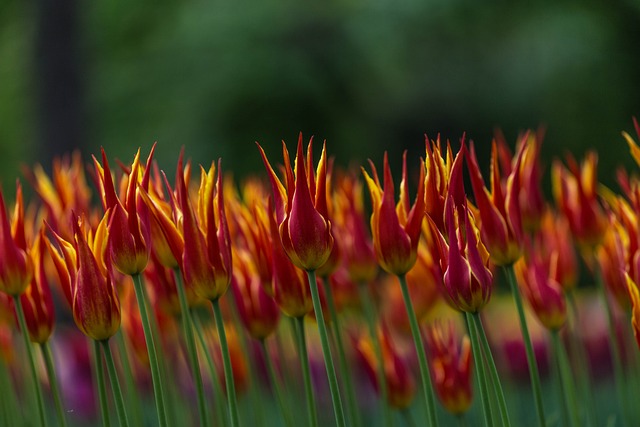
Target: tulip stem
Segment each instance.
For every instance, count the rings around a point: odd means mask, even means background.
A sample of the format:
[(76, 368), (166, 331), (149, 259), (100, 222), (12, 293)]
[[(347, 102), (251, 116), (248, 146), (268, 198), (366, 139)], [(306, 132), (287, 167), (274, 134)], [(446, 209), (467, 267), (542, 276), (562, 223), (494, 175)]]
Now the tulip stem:
[(349, 370), (344, 347), (344, 342), (339, 318), (335, 304), (332, 288), (328, 277), (323, 281), (327, 303), (331, 317), (331, 325), (337, 348), (339, 357), (338, 362), (338, 366), (346, 389), (347, 399), (348, 418), (352, 426), (359, 427), (361, 424), (360, 414), (354, 388), (351, 374)]
[(151, 329), (149, 315), (147, 310), (143, 287), (140, 274), (132, 275), (134, 284), (134, 288), (139, 309), (146, 344), (148, 353), (152, 379), (155, 400), (158, 418), (159, 427), (167, 427), (167, 419), (165, 405), (165, 397), (160, 372), (155, 342)]
[(239, 423), (234, 379), (228, 344), (224, 324), (224, 322), (220, 308), (219, 299), (216, 299), (211, 301), (219, 339), (223, 361), (224, 372), (229, 414), (230, 418), (230, 423), (232, 427), (237, 427)]
[(372, 341), (378, 365), (378, 369), (376, 369), (377, 382), (379, 387), (384, 420), (386, 426), (392, 425), (392, 415), (389, 407), (388, 392), (388, 386), (385, 373), (385, 368), (381, 344), (376, 325), (376, 315), (373, 301), (367, 287), (367, 283), (360, 283), (358, 287), (360, 299), (362, 303), (370, 337)]
[(556, 329), (551, 331), (552, 344), (560, 382), (560, 388), (565, 409), (569, 416), (571, 426), (575, 427), (579, 427), (580, 425), (578, 414), (575, 389), (573, 382), (570, 365), (568, 359), (568, 357), (559, 336), (559, 333)]
[(141, 406), (139, 394), (136, 387), (134, 374), (130, 362), (127, 350), (124, 333), (121, 328), (115, 336), (116, 339), (124, 376), (125, 377), (126, 391), (128, 397), (129, 409), (129, 413), (131, 416), (133, 425), (141, 425), (142, 423)]
[(516, 306), (519, 318), (520, 326), (525, 346), (526, 354), (534, 397), (535, 404), (538, 417), (538, 423), (540, 427), (546, 427), (546, 422), (542, 398), (541, 384), (537, 364), (527, 324), (523, 305), (514, 271), (513, 264), (503, 267), (507, 274), (512, 293)]
[(104, 375), (101, 353), (101, 349), (98, 341), (92, 340), (92, 350), (94, 361), (94, 370), (96, 382), (96, 386), (99, 398), (99, 405), (101, 413), (102, 422), (104, 427), (110, 427), (109, 413), (107, 396), (106, 395)]
[(328, 377), (330, 390), (336, 421), (337, 427), (344, 427), (345, 423), (344, 414), (334, 366), (328, 339), (328, 336), (323, 314), (316, 277), (315, 271), (307, 271), (314, 309), (314, 313), (316, 317), (322, 348), (326, 371)]
[(292, 419), (290, 414), (284, 401), (282, 390), (272, 359), (264, 339), (259, 341), (266, 362), (268, 373), (277, 401), (282, 413), (285, 424), (288, 427), (294, 427), (295, 423)]
[(406, 426), (409, 427), (416, 427), (416, 425), (415, 421), (412, 416), (410, 411), (409, 408), (404, 408), (401, 412), (402, 417)]
[[(9, 371), (5, 360), (0, 360), (0, 395), (4, 397), (2, 401), (3, 412), (2, 417), (2, 425), (10, 425), (22, 416), (24, 417), (24, 411), (27, 405), (19, 405), (16, 400), (16, 393), (11, 380), (11, 375)], [(16, 412), (17, 408), (21, 410), (17, 414)]]
[(464, 314), (470, 337), (473, 358), (476, 369), (476, 377), (483, 407), (483, 411), (486, 427), (493, 427), (491, 408), (491, 405), (489, 399), (486, 374), (477, 331), (473, 323), (473, 318), (471, 313), (465, 312)]
[(465, 414), (460, 414), (456, 416), (458, 423), (459, 427), (468, 427), (468, 423), (464, 415)]
[(222, 397), (224, 393), (220, 379), (210, 352), (207, 346), (204, 334), (203, 326), (197, 312), (192, 310), (190, 314), (202, 352), (205, 356), (205, 360), (210, 374), (211, 380), (214, 390), (214, 402), (217, 426), (226, 426), (227, 424), (224, 411), (225, 411), (225, 405)]
[(511, 423), (509, 417), (506, 401), (502, 386), (497, 369), (481, 318), (478, 312), (472, 314), (472, 318), (475, 324), (484, 355), (489, 367), (490, 373), (496, 394), (498, 398), (498, 404), (503, 425), (510, 427)]
[(128, 427), (129, 425), (125, 408), (124, 401), (120, 384), (116, 369), (112, 352), (108, 340), (99, 341), (102, 345), (102, 346), (112, 390), (116, 407), (116, 410), (119, 420), (121, 427)]
[(609, 345), (611, 354), (611, 358), (613, 366), (614, 376), (619, 407), (621, 414), (620, 420), (622, 427), (629, 426), (626, 411), (626, 399), (624, 375), (620, 352), (620, 346), (616, 326), (616, 320), (608, 299), (606, 290), (600, 272), (596, 270), (595, 274), (597, 283), (597, 287), (604, 305), (607, 318), (607, 323), (609, 335)]
[(35, 388), (37, 402), (39, 414), (40, 426), (46, 426), (47, 424), (42, 388), (38, 376), (35, 361), (25, 317), (24, 311), (22, 305), (20, 295), (15, 295), (13, 298), (16, 309), (21, 334), (23, 338), (29, 361), (29, 368)]
[(414, 343), (418, 357), (420, 372), (427, 408), (427, 413), (429, 421), (429, 425), (434, 426), (438, 426), (432, 382), (429, 371), (424, 347), (418, 323), (409, 292), (405, 274), (397, 276), (399, 280), (401, 288), (405, 306), (409, 320)]
[(305, 334), (304, 315), (295, 319), (295, 325), (296, 339), (298, 348), (298, 352), (301, 364), (307, 402), (308, 424), (311, 427), (318, 427), (318, 422), (313, 387), (311, 380), (310, 370), (306, 345)]
[(55, 370), (55, 366), (50, 346), (48, 342), (40, 343), (41, 352), (45, 363), (45, 366), (49, 380), (50, 386), (54, 399), (59, 427), (66, 427), (67, 425), (60, 389)]
[(568, 290), (566, 294), (572, 314), (571, 330), (569, 332), (569, 343), (570, 353), (575, 355), (577, 362), (578, 376), (577, 374), (578, 389), (583, 391), (583, 397), (585, 400), (586, 413), (585, 422), (586, 426), (595, 426), (597, 423), (597, 416), (595, 399), (587, 356), (587, 350), (581, 339), (580, 332), (580, 319), (579, 312), (574, 290)]
[(236, 334), (242, 353), (246, 355), (249, 375), (250, 384), (255, 385), (248, 388), (248, 397), (251, 403), (253, 419), (253, 427), (263, 427), (265, 422), (264, 405), (260, 395), (260, 380), (256, 371), (257, 363), (255, 359), (256, 354), (253, 348), (249, 349), (249, 343), (247, 333), (241, 333), (247, 329), (243, 325), (238, 310), (238, 304), (235, 298), (235, 294), (231, 291), (228, 296), (232, 302), (228, 306), (233, 326), (238, 333)]
[(192, 374), (196, 387), (197, 401), (201, 425), (205, 426), (209, 425), (204, 394), (204, 387), (200, 369), (193, 331), (193, 326), (185, 289), (181, 274), (178, 269), (174, 269), (174, 275), (182, 317), (183, 334), (186, 344), (189, 362)]

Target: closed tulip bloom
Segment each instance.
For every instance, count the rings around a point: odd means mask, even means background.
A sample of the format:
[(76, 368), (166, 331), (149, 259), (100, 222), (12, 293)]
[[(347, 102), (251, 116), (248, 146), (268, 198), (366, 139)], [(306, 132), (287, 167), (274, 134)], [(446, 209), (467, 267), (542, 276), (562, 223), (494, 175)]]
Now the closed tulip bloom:
[(50, 178), (40, 164), (35, 165), (32, 170), (25, 169), (26, 174), (33, 188), (43, 202), (47, 220), (53, 229), (66, 238), (70, 239), (73, 234), (69, 218), (72, 212), (89, 217), (91, 210), (91, 199), (92, 193), (85, 174), (85, 165), (79, 151), (74, 151), (71, 156), (67, 156), (60, 158), (54, 158), (51, 176)]
[(445, 299), (455, 308), (461, 311), (473, 313), (478, 311), (487, 304), (491, 296), (493, 276), (489, 268), (489, 254), (479, 237), (479, 232), (468, 209), (462, 182), (462, 161), (463, 151), (456, 156), (453, 167), (449, 193), (446, 204), (445, 221), (448, 243), (437, 230), (435, 224), (431, 222), (433, 235), (437, 237), (437, 244), (441, 269), (444, 273), (443, 280), (443, 288)]
[(91, 249), (78, 221), (74, 222), (74, 237), (77, 254), (77, 272), (75, 276), (75, 285), (73, 291), (73, 316), (77, 326), (83, 333), (92, 339), (98, 341), (106, 340), (113, 336), (119, 329), (121, 320), (120, 305), (118, 297), (113, 284), (111, 274), (104, 274), (99, 265), (95, 254)]
[(431, 217), (440, 232), (444, 232), (444, 222), (445, 202), (449, 187), (449, 183), (453, 159), (451, 144), (447, 141), (446, 147), (443, 151), (439, 134), (437, 140), (430, 143), (425, 136), (426, 154), (425, 164), (426, 166), (425, 189), (425, 206), (427, 215)]
[(472, 389), (471, 364), (472, 360), (470, 343), (469, 338), (465, 335), (460, 342), (456, 336), (451, 322), (445, 324), (438, 322), (427, 329), (427, 346), (430, 355), (429, 360), (436, 393), (444, 408), (454, 415), (459, 415), (465, 412), (470, 408), (473, 396)]
[[(387, 327), (381, 326), (378, 331), (382, 354), (387, 390), (388, 405), (398, 409), (403, 409), (410, 406), (416, 393), (416, 386), (413, 374), (407, 362), (401, 355), (393, 340), (390, 332)], [(378, 391), (380, 387), (378, 383), (379, 362), (371, 339), (368, 335), (360, 338), (356, 344), (356, 348), (364, 363), (365, 370), (371, 380)]]
[(305, 160), (302, 145), (302, 134), (299, 135), (295, 165), (295, 176), (290, 164), (289, 155), (283, 142), (283, 155), (285, 162), (286, 189), (274, 172), (262, 148), (258, 145), (264, 163), (271, 180), (275, 199), (277, 219), (279, 223), (279, 235), (285, 252), (296, 266), (307, 271), (314, 271), (323, 265), (329, 258), (334, 242), (331, 232), (331, 223), (329, 219), (327, 201), (327, 186), (326, 150), (324, 145), (316, 173), (312, 167), (312, 140), (309, 143)]
[(364, 214), (363, 191), (363, 184), (351, 173), (339, 177), (334, 195), (335, 211), (335, 234), (340, 237), (340, 243), (343, 262), (343, 267), (354, 283), (368, 283), (376, 277), (379, 269), (373, 247), (372, 241), (368, 231)]
[(418, 191), (413, 206), (409, 202), (406, 158), (406, 151), (403, 156), (403, 164), (402, 181), (400, 185), (400, 199), (396, 206), (394, 185), (388, 161), (388, 156), (385, 152), (383, 171), (384, 175), (382, 188), (375, 168), (371, 162), (373, 178), (363, 169), (364, 175), (370, 192), (373, 208), (370, 222), (375, 252), (379, 263), (383, 269), (389, 273), (397, 275), (405, 275), (414, 265), (417, 258), (417, 250), (420, 239), (421, 225), (425, 215), (424, 186), (424, 168), (420, 167), (420, 175), (418, 183)]
[(527, 260), (523, 259), (515, 264), (515, 270), (520, 286), (534, 313), (542, 325), (549, 330), (557, 330), (564, 326), (567, 316), (567, 309), (564, 294), (559, 284), (550, 276), (544, 264), (539, 258), (534, 256)]
[(55, 317), (53, 300), (47, 276), (45, 271), (44, 258), (46, 247), (43, 229), (36, 238), (31, 251), (32, 258), (35, 262), (34, 275), (29, 286), (24, 293), (20, 296), (31, 341), (40, 344), (45, 343), (50, 337), (53, 331)]
[(234, 269), (234, 277), (232, 280), (232, 289), (240, 318), (247, 331), (253, 339), (262, 340), (269, 336), (276, 329), (280, 317), (280, 313), (278, 307), (272, 297), (267, 295), (262, 284), (259, 276), (252, 267), (250, 259), (246, 256), (241, 256), (241, 260)]
[(23, 293), (32, 279), (34, 266), (27, 247), (25, 235), (23, 206), (21, 185), (17, 181), (16, 188), (16, 205), (14, 214), (11, 224), (8, 216), (2, 191), (0, 191), (0, 290), (11, 296), (16, 296)]
[(573, 235), (580, 246), (590, 248), (596, 247), (602, 242), (608, 223), (605, 213), (598, 199), (597, 188), (597, 153), (589, 152), (580, 167), (573, 158), (569, 157), (568, 162), (569, 168), (567, 169), (558, 162), (554, 162), (552, 169), (552, 178), (554, 198), (559, 209), (567, 219)]
[(512, 171), (508, 176), (504, 186), (498, 162), (498, 151), (495, 141), (492, 148), (491, 191), (486, 188), (480, 171), (473, 146), (469, 151), (467, 162), (476, 203), (480, 218), (482, 240), (490, 254), (493, 263), (500, 266), (512, 264), (519, 259), (522, 254), (523, 233), (520, 203), (520, 174), (521, 162), (525, 151), (523, 146), (518, 153)]
[(278, 238), (278, 229), (273, 215), (269, 215), (271, 232), (274, 243), (272, 256), (273, 264), (273, 282), (272, 287), (274, 300), (282, 312), (286, 315), (290, 317), (296, 318), (304, 316), (312, 311), (312, 300), (309, 285), (308, 278), (304, 271), (293, 265), (287, 256)]
[(183, 216), (184, 251), (182, 257), (182, 268), (186, 287), (191, 287), (199, 297), (212, 301), (218, 299), (226, 292), (231, 282), (232, 268), (231, 244), (225, 211), (221, 169), (219, 160), (216, 180), (214, 164), (208, 171), (201, 169), (201, 180), (198, 195), (198, 204), (197, 217), (191, 204), (186, 184), (180, 173), (178, 173), (178, 196)]
[(141, 202), (138, 192), (138, 184), (146, 191), (149, 184), (150, 165), (155, 147), (155, 144), (148, 158), (144, 174), (141, 170), (139, 149), (130, 170), (123, 202), (117, 196), (110, 169), (104, 149), (102, 151), (103, 167), (94, 156), (94, 164), (100, 187), (104, 209), (110, 211), (108, 249), (109, 257), (117, 270), (126, 275), (136, 275), (143, 271), (148, 261), (150, 250), (150, 231), (148, 209), (145, 204)]

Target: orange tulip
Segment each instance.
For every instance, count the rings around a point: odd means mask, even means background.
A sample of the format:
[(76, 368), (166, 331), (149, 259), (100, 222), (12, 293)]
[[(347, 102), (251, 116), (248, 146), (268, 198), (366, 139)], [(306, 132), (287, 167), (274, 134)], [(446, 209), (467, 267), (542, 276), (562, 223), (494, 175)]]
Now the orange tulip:
[(403, 164), (402, 181), (400, 185), (400, 201), (395, 205), (394, 186), (386, 152), (384, 156), (384, 186), (381, 187), (375, 167), (370, 161), (373, 178), (363, 169), (364, 175), (371, 195), (373, 210), (370, 221), (375, 251), (378, 261), (383, 269), (391, 274), (400, 275), (406, 274), (415, 264), (417, 257), (417, 250), (420, 238), (421, 226), (425, 213), (424, 168), (420, 167), (420, 175), (418, 183), (418, 190), (414, 204), (410, 206), (408, 191), (406, 156), (406, 151), (403, 156)]
[(307, 159), (304, 158), (302, 143), (302, 134), (299, 134), (295, 166), (295, 177), (290, 163), (289, 156), (286, 146), (283, 141), (283, 155), (285, 162), (286, 190), (273, 170), (262, 148), (258, 145), (264, 164), (270, 177), (275, 199), (276, 214), (279, 225), (279, 235), (284, 249), (294, 265), (306, 271), (314, 271), (323, 265), (329, 258), (334, 242), (331, 231), (331, 224), (328, 213), (326, 182), (326, 146), (324, 145), (319, 163), (315, 174), (312, 168), (312, 139), (307, 148)]
[(512, 170), (507, 179), (504, 189), (498, 163), (498, 151), (495, 141), (492, 147), (492, 160), (491, 193), (485, 186), (473, 147), (470, 148), (467, 160), (471, 181), (480, 218), (482, 241), (489, 251), (492, 262), (500, 266), (512, 264), (519, 259), (522, 254), (523, 233), (520, 203), (520, 169), (525, 150), (524, 144), (518, 153)]
[(437, 396), (446, 410), (455, 415), (461, 414), (467, 411), (471, 405), (473, 396), (472, 391), (471, 365), (472, 359), (470, 342), (467, 336), (463, 337), (461, 343), (457, 340), (454, 332), (453, 323), (444, 324), (437, 322), (427, 330), (427, 346), (429, 350), (432, 375)]
[(26, 289), (32, 279), (34, 266), (30, 255), (28, 252), (25, 234), (22, 189), (20, 183), (16, 182), (16, 203), (15, 210), (12, 222), (10, 224), (5, 204), (4, 197), (2, 191), (0, 191), (0, 291), (4, 292), (11, 296), (16, 296), (22, 294)]
[(140, 149), (137, 153), (130, 169), (123, 203), (118, 197), (116, 193), (105, 151), (102, 149), (103, 168), (94, 156), (94, 164), (100, 187), (104, 210), (110, 210), (108, 250), (109, 257), (117, 270), (127, 275), (136, 275), (143, 271), (148, 261), (150, 250), (150, 230), (148, 214), (148, 209), (144, 203), (138, 203), (139, 199), (138, 185), (148, 192), (151, 159), (155, 149), (155, 144), (151, 149), (143, 176), (140, 167)]
[(121, 317), (119, 299), (115, 290), (111, 274), (102, 270), (97, 259), (101, 254), (96, 254), (89, 246), (79, 220), (73, 223), (75, 246), (77, 253), (77, 271), (75, 275), (75, 282), (73, 292), (73, 316), (76, 324), (83, 333), (94, 340), (101, 341), (108, 339), (116, 333), (120, 327)]

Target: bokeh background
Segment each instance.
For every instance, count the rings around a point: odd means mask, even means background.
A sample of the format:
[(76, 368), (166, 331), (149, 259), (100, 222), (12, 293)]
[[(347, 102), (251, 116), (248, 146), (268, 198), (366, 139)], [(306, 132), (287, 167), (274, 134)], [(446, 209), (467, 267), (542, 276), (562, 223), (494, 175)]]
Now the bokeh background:
[(51, 157), (78, 148), (87, 156), (105, 146), (110, 156), (130, 160), (139, 145), (145, 153), (155, 140), (160, 144), (156, 155), (162, 167), (173, 170), (180, 146), (185, 145), (188, 157), (205, 164), (222, 155), (225, 167), (239, 176), (263, 170), (253, 141), (258, 141), (277, 159), (281, 139), (293, 144), (299, 131), (328, 141), (328, 150), (339, 164), (362, 163), (369, 157), (379, 164), (385, 149), (398, 162), (403, 148), (418, 156), (424, 153), (424, 133), (457, 141), (464, 131), (485, 152), (497, 127), (512, 144), (522, 129), (546, 127), (545, 159), (572, 151), (577, 157), (590, 147), (600, 150), (601, 179), (612, 184), (614, 166), (631, 162), (620, 131), (633, 131), (632, 116), (640, 116), (640, 3), (634, 0), (513, 2), (462, 0), (336, 0), (314, 4), (290, 0), (257, 1), (141, 0), (136, 2), (63, 0), (3, 0), (0, 4), (0, 178), (9, 189), (22, 164), (51, 164)]

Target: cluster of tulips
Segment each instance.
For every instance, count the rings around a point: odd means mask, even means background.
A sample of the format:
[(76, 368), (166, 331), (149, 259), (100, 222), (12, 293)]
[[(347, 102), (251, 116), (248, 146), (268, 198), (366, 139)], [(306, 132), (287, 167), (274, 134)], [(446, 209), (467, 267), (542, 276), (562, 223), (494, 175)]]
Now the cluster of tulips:
[[(519, 136), (514, 154), (500, 135), (493, 142), (488, 187), (471, 144), (462, 139), (456, 155), (450, 144), (426, 139), (425, 159), (414, 159), (416, 173), (410, 176), (405, 153), (399, 189), (395, 186), (386, 153), (380, 175), (373, 162), (361, 171), (340, 171), (327, 156), (324, 145), (316, 167), (311, 140), (306, 151), (300, 134), (294, 164), (283, 142), (283, 165), (275, 169), (258, 144), (268, 179), (248, 179), (239, 185), (223, 175), (219, 161), (200, 169), (200, 181), (192, 182), (192, 164), (180, 155), (173, 185), (153, 160), (154, 147), (144, 162), (139, 150), (132, 162), (112, 171), (105, 152), (89, 166), (78, 155), (54, 161), (51, 176), (39, 165), (25, 172), (36, 196), (26, 205), (19, 181), (12, 215), (0, 191), (0, 384), (2, 425), (61, 425), (99, 421), (107, 427), (116, 415), (120, 426), (157, 425), (260, 425), (260, 412), (275, 412), (270, 420), (286, 426), (330, 424), (340, 426), (393, 425), (401, 415), (406, 425), (463, 425), (519, 426), (503, 388), (507, 373), (493, 357), (503, 324), (492, 325), (482, 313), (490, 302), (500, 269), (509, 284), (527, 363), (532, 400), (528, 402), (527, 425), (597, 426), (601, 419), (628, 427), (640, 422), (628, 396), (640, 386), (640, 357), (630, 337), (640, 338), (640, 179), (620, 171), (621, 195), (597, 183), (597, 155), (590, 152), (582, 163), (555, 161), (551, 169), (555, 203), (544, 201), (540, 155), (542, 131)], [(580, 260), (599, 293), (598, 308), (604, 314), (617, 396), (615, 407), (599, 408), (577, 289)], [(559, 393), (551, 406), (543, 397), (539, 363), (530, 327), (550, 343), (551, 376)], [(623, 133), (635, 160), (640, 164), (640, 149), (630, 135)], [(62, 320), (54, 336), (54, 306), (60, 319), (72, 315), (77, 330)], [(248, 396), (250, 411), (239, 410), (237, 395)], [(102, 200), (99, 208), (91, 202), (94, 192)], [(471, 417), (473, 389), (479, 397)], [(23, 336), (23, 345), (12, 344), (17, 335)], [(364, 203), (366, 187), (372, 206)], [(464, 190), (467, 177), (472, 191)]]

